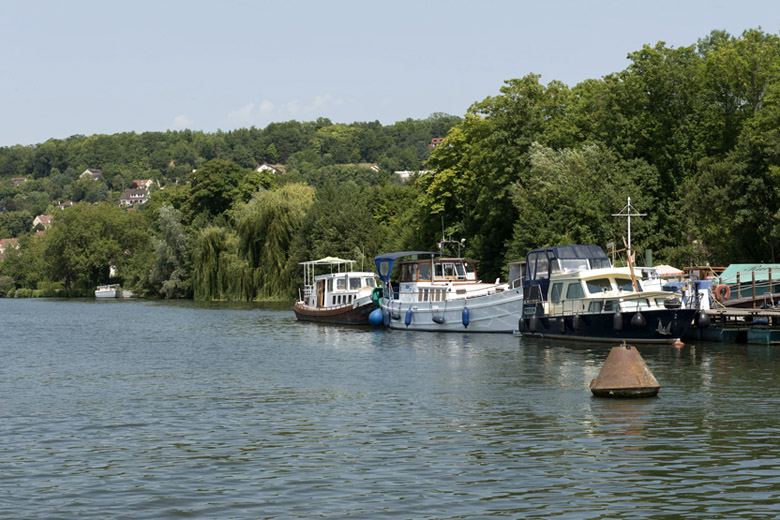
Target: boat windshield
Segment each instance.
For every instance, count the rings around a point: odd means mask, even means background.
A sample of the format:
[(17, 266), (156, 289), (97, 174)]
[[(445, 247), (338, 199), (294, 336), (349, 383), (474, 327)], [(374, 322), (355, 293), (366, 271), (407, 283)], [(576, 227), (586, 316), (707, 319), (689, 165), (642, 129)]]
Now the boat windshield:
[(584, 270), (588, 269), (588, 259), (559, 259), (560, 267), (561, 271), (566, 272), (571, 272)]
[(349, 284), (350, 290), (359, 290), (362, 285), (361, 284), (361, 278), (357, 277), (353, 278), (349, 278)]

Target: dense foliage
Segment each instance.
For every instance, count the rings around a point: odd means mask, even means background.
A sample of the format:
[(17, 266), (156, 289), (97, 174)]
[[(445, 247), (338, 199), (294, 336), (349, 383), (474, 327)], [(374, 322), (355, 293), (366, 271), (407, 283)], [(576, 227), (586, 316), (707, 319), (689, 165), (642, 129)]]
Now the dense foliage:
[[(610, 217), (624, 206), (627, 196), (646, 217), (632, 221), (634, 248), (654, 250), (656, 259), (682, 265), (777, 260), (780, 242), (780, 37), (755, 29), (736, 37), (717, 30), (689, 47), (672, 48), (661, 42), (630, 53), (627, 69), (570, 87), (554, 80), (546, 85), (534, 74), (506, 81), (498, 94), (473, 104), (463, 118), (439, 114), (386, 126), (377, 123), (289, 122), (213, 134), (189, 131), (69, 137), (36, 145), (0, 148), (0, 238), (19, 237), (20, 250), (9, 249), (0, 265), (0, 293), (56, 287), (87, 292), (98, 283), (118, 281), (149, 297), (247, 300), (292, 297), (299, 282), (298, 262), (331, 255), (353, 258), (369, 270), (372, 256), (392, 250), (433, 248), (443, 233), (466, 240), (466, 254), (481, 260), (482, 277), (492, 279), (504, 273), (507, 262), (521, 259), (529, 248), (566, 243), (622, 244), (626, 221)], [(156, 181), (152, 200), (135, 211), (118, 208), (118, 194), (136, 178)], [(31, 222), (40, 214), (55, 214), (52, 227), (37, 236)], [(79, 177), (86, 168), (101, 168), (103, 180)], [(402, 183), (395, 170), (427, 170)], [(77, 204), (61, 211), (54, 205), (68, 198)], [(260, 163), (273, 164), (277, 171), (252, 171)], [(436, 149), (428, 146), (434, 137), (446, 138)]]

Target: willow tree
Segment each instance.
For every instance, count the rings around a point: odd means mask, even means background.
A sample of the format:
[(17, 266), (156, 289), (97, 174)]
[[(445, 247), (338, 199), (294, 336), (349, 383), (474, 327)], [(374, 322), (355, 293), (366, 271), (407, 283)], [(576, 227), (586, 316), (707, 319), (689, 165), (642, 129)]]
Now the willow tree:
[(289, 297), (294, 291), (293, 279), (296, 265), (290, 258), (290, 248), (296, 233), (300, 229), (307, 212), (314, 202), (314, 188), (301, 184), (288, 184), (274, 191), (260, 191), (249, 202), (238, 208), (235, 219), (239, 254), (253, 271), (253, 280), (257, 287), (256, 299), (281, 299)]

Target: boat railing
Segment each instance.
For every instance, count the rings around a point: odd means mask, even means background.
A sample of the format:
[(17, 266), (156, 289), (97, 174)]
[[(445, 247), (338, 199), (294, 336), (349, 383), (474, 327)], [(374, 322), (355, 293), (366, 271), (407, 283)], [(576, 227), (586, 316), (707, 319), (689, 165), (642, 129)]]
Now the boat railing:
[[(550, 304), (550, 315), (557, 316), (567, 316), (581, 314), (597, 314), (606, 312), (629, 311), (639, 311), (659, 308), (658, 304), (653, 305), (650, 299), (651, 297), (635, 295), (628, 297), (613, 296), (596, 297), (581, 299), (574, 299), (562, 300), (560, 303)], [(655, 299), (659, 296), (651, 296)]]

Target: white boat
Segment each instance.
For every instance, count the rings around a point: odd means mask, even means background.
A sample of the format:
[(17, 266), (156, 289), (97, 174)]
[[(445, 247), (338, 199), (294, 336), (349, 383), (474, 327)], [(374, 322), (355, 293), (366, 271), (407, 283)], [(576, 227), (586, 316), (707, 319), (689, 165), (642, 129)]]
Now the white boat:
[[(356, 261), (330, 257), (301, 263), (304, 267), (304, 282), (303, 293), (293, 307), (297, 320), (341, 324), (368, 325), (369, 315), (376, 307), (372, 298), (372, 293), (377, 287), (374, 273), (348, 270)], [(318, 268), (329, 269), (328, 273), (317, 275), (314, 271)]]
[[(380, 303), (383, 324), (392, 329), (403, 329), (423, 331), (472, 332), (490, 332), (513, 333), (522, 310), (523, 292), (521, 280), (508, 283), (484, 283), (477, 278), (476, 261), (459, 257), (442, 257), (439, 253), (418, 251), (387, 253), (374, 258), (383, 287), (383, 297)], [(409, 258), (398, 262), (398, 281), (393, 283), (390, 279), (396, 259)]]
[(99, 285), (95, 291), (95, 297), (98, 299), (109, 299), (118, 298), (121, 293), (120, 285), (116, 284), (111, 285)]

